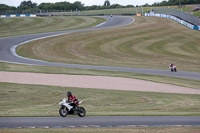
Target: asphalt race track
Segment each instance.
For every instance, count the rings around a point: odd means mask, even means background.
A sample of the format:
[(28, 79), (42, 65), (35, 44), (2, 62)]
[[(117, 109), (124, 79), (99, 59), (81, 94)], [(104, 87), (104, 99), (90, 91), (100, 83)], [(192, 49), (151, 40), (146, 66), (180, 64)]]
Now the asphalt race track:
[[(77, 127), (157, 127), (180, 126), (196, 126), (200, 127), (200, 116), (87, 116), (83, 118), (77, 117), (69, 117), (65, 118), (59, 117), (0, 117), (0, 128), (49, 128), (70, 127), (68, 128)], [(72, 64), (56, 63), (30, 59), (18, 56), (15, 52), (15, 48), (19, 45), (34, 39), (42, 38), (75, 32), (79, 32), (83, 31), (94, 30), (105, 28), (109, 28), (127, 25), (134, 22), (134, 19), (129, 17), (114, 16), (113, 18), (106, 16), (107, 22), (97, 26), (91, 28), (76, 30), (64, 31), (45, 33), (26, 35), (17, 36), (13, 37), (0, 38), (0, 62), (6, 62), (20, 64), (37, 65), (48, 66), (69, 67), (87, 69), (105, 70), (114, 71), (134, 72), (138, 73), (167, 76), (171, 77), (175, 77), (191, 79), (200, 80), (200, 73), (192, 72), (178, 71), (177, 73), (173, 73), (168, 70), (158, 70), (154, 69), (134, 68), (115, 67), (103, 66), (98, 66), (82, 65)]]
[[(133, 72), (145, 74), (156, 75), (160, 75), (165, 76), (182, 78), (200, 80), (200, 73), (194, 72), (178, 71), (177, 73), (173, 73), (168, 70), (169, 69), (163, 70), (154, 69), (134, 68), (117, 67), (103, 66), (97, 66), (85, 65), (71, 64), (57, 63), (38, 60), (30, 59), (18, 56), (15, 51), (15, 48), (19, 45), (29, 41), (41, 38), (45, 38), (47, 37), (60, 35), (74, 32), (78, 32), (91, 30), (95, 30), (105, 28), (109, 28), (122, 26), (127, 25), (134, 22), (134, 19), (130, 17), (122, 17), (120, 16), (108, 17), (109, 16), (105, 17), (108, 21), (97, 26), (91, 28), (75, 30), (45, 33), (26, 35), (16, 36), (14, 37), (0, 38), (0, 62), (7, 62), (21, 64), (37, 65), (48, 66), (69, 67), (73, 68), (90, 69), (103, 70), (114, 71)], [(166, 68), (168, 67), (167, 65)]]
[(200, 127), (200, 116), (87, 116), (83, 118), (76, 116), (72, 117), (64, 117), (66, 118), (60, 117), (0, 117), (0, 128), (63, 128), (61, 127), (67, 128), (82, 127), (87, 128), (87, 127), (91, 128), (106, 127)]

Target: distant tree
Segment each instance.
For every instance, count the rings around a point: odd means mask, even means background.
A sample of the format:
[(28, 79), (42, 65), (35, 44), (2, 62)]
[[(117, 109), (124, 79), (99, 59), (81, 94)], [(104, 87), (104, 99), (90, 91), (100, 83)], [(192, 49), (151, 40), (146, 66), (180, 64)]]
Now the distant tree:
[(134, 7), (134, 5), (128, 5), (125, 7)]
[(151, 5), (154, 6), (164, 6), (177, 5), (182, 4), (180, 5), (193, 4), (200, 4), (200, 0), (167, 0), (169, 1), (165, 0), (161, 2), (156, 2), (153, 4)]
[(16, 7), (10, 6), (4, 4), (0, 4), (0, 11), (9, 10), (16, 10)]
[(84, 4), (80, 3), (82, 2), (77, 1), (72, 4), (71, 5), (72, 10), (77, 10), (75, 9), (79, 10), (83, 10), (84, 8)]
[(39, 9), (44, 10), (55, 10), (55, 4), (53, 3), (41, 3), (38, 7)]
[(104, 2), (104, 6), (110, 6), (110, 2), (111, 1), (107, 0)]
[(54, 9), (59, 10), (70, 10), (71, 6), (71, 3), (69, 2), (58, 2), (54, 4)]
[(24, 10), (37, 7), (37, 3), (32, 3), (31, 0), (27, 0), (29, 1), (22, 1), (20, 5), (19, 7), (18, 5), (18, 9), (23, 10)]
[(85, 7), (85, 10), (98, 10), (102, 9), (102, 6), (92, 5), (93, 6), (89, 6)]
[(144, 6), (143, 4), (142, 7), (148, 7), (149, 5), (147, 2)]
[(81, 4), (83, 3), (77, 1), (77, 2), (72, 3), (68, 2), (65, 1), (65, 2), (48, 3), (41, 3), (38, 7), (39, 9), (44, 10), (66, 10), (66, 11), (70, 10), (74, 10), (78, 9), (76, 10), (81, 10), (85, 9), (84, 4)]
[(168, 6), (170, 4), (166, 1), (162, 1), (160, 4), (160, 6)]
[(118, 4), (114, 4), (109, 7), (111, 8), (119, 8), (124, 7)]

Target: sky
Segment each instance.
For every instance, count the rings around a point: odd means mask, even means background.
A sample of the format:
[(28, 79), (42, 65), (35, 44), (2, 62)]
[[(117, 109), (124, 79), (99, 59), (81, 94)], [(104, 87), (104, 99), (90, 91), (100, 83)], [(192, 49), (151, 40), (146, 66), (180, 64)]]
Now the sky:
[[(103, 5), (105, 0), (30, 0), (33, 2), (37, 3), (37, 4), (50, 2), (51, 3), (66, 1), (72, 3), (76, 1), (80, 1), (82, 3), (86, 6), (97, 5)], [(143, 5), (147, 3), (151, 5), (152, 4), (155, 2), (161, 2), (164, 0), (109, 0), (111, 4), (129, 5), (135, 5), (133, 6), (139, 5)], [(23, 0), (0, 0), (0, 4), (5, 4), (11, 6), (15, 6), (15, 7), (19, 6), (22, 1), (25, 1)]]

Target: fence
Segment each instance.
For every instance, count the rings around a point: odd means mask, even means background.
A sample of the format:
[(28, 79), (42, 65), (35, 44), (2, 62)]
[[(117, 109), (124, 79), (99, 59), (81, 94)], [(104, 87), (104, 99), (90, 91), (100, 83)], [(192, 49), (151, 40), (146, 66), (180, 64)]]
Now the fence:
[(190, 14), (176, 9), (168, 8), (152, 8), (152, 11), (156, 13), (170, 15), (174, 16), (187, 22), (197, 26), (197, 25), (200, 26), (200, 18), (194, 16)]

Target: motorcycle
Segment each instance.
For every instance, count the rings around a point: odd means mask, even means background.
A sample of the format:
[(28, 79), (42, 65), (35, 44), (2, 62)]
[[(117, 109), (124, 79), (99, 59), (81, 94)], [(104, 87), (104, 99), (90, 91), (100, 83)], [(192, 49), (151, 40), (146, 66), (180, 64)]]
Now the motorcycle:
[(80, 117), (84, 117), (86, 114), (86, 110), (82, 107), (80, 107), (79, 104), (80, 104), (84, 101), (79, 101), (78, 104), (78, 105), (77, 105), (72, 102), (66, 102), (68, 101), (64, 98), (59, 104), (61, 106), (59, 110), (59, 112), (60, 116), (65, 117), (68, 115), (78, 115)]
[(177, 72), (176, 66), (174, 64), (171, 68), (170, 66), (171, 72)]

